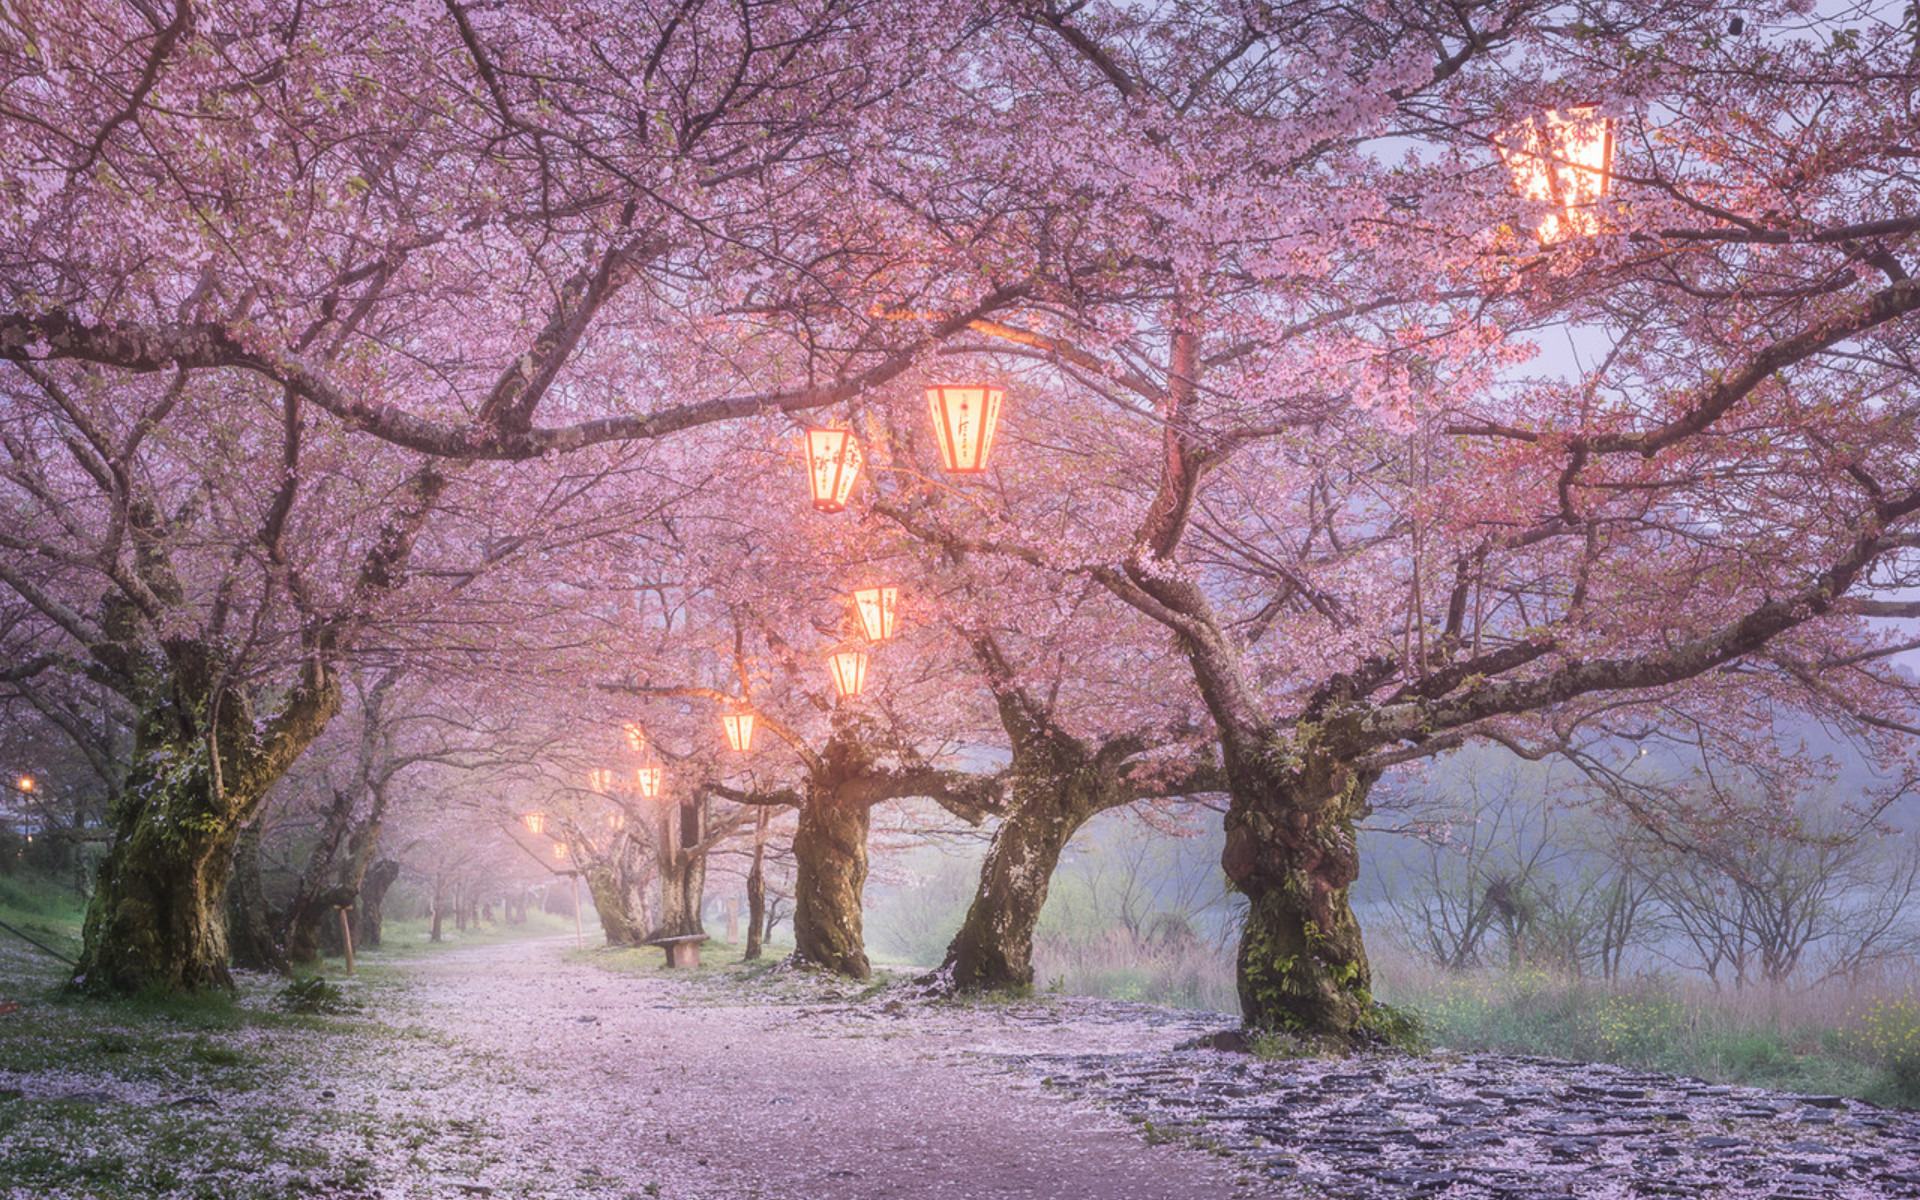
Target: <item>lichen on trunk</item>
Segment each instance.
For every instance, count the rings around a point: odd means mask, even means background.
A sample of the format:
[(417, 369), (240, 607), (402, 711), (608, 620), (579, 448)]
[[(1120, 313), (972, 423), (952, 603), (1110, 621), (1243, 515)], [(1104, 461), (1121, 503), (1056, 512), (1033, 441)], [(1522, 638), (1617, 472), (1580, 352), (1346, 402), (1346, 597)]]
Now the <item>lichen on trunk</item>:
[(815, 788), (800, 811), (793, 846), (796, 863), (796, 885), (794, 905), (795, 960), (855, 979), (867, 979), (872, 971), (863, 944), (862, 895), (868, 872), (867, 842), (871, 816), (869, 805), (845, 802), (834, 788)]
[(68, 986), (83, 992), (122, 994), (229, 988), (226, 892), (237, 838), (270, 787), (325, 727), (341, 703), (337, 681), (316, 663), (274, 716), (256, 726), (248, 697), (226, 686), (222, 659), (198, 643), (182, 640), (167, 644), (166, 671), (156, 672), (138, 723), (132, 767), (108, 817), (113, 834), (86, 917), (82, 954)]
[(1372, 997), (1370, 967), (1349, 894), (1359, 865), (1355, 826), (1378, 773), (1357, 769), (1312, 745), (1311, 730), (1299, 731), (1295, 745), (1230, 763), (1232, 785), (1222, 862), (1230, 882), (1248, 901), (1237, 962), (1239, 996), (1245, 1023), (1251, 1027), (1350, 1042), (1366, 1041), (1381, 1032), (1381, 1011)]

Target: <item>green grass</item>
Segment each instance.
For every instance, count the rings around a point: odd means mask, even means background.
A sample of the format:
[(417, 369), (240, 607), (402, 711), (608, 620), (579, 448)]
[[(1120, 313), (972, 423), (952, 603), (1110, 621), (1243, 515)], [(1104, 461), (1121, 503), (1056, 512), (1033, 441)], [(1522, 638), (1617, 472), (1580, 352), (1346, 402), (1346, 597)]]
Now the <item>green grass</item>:
[(1502, 1052), (1611, 1063), (1791, 1092), (1847, 1095), (1894, 1107), (1920, 1107), (1920, 1002), (1913, 991), (1868, 1002), (1841, 996), (1797, 997), (1793, 1003), (1752, 1004), (1752, 997), (1715, 997), (1656, 979), (1618, 985), (1526, 970), (1428, 976), (1383, 983), (1380, 989), (1398, 1004), (1417, 1011), (1433, 1044), (1458, 1050)]
[[(75, 1196), (112, 1200), (159, 1197), (262, 1200), (306, 1193), (342, 1197), (375, 1196), (371, 1160), (348, 1147), (371, 1142), (355, 1117), (304, 1104), (293, 1111), (264, 1100), (314, 1063), (352, 1052), (344, 1043), (390, 1036), (371, 1023), (281, 1012), (271, 1001), (282, 980), (248, 976), (238, 997), (222, 992), (102, 1000), (63, 995), (67, 966), (0, 930), (0, 998), (21, 1006), (0, 1019), (0, 1195)], [(0, 877), (0, 919), (69, 954), (78, 952), (82, 910), (64, 888)], [(363, 997), (385, 991), (377, 982), (354, 989)]]

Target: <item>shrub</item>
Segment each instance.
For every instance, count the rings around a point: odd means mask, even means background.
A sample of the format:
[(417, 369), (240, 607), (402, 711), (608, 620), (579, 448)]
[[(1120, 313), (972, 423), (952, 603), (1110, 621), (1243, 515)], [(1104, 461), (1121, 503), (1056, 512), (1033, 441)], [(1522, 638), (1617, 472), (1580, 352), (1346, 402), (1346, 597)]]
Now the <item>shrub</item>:
[(277, 998), (278, 1005), (287, 1011), (308, 1014), (336, 1014), (357, 1011), (360, 1005), (345, 994), (341, 988), (318, 976), (294, 980), (279, 991)]

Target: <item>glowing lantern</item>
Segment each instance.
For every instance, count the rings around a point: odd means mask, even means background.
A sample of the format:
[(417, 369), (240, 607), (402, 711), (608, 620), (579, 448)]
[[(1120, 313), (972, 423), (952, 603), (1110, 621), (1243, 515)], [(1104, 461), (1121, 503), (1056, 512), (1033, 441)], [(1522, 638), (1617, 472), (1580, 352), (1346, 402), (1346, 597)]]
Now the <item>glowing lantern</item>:
[(658, 797), (663, 781), (663, 768), (653, 763), (636, 769), (635, 774), (635, 784), (642, 798), (651, 799)]
[(956, 473), (979, 473), (986, 471), (1004, 390), (989, 386), (936, 385), (926, 390), (944, 469)]
[(626, 821), (625, 814), (616, 812), (607, 818), (607, 824), (609, 829), (616, 832), (624, 828)]
[(1614, 144), (1612, 120), (1596, 116), (1596, 109), (1588, 106), (1561, 111), (1557, 109), (1523, 122), (1505, 132), (1495, 143), (1511, 174), (1515, 190), (1526, 199), (1550, 202), (1560, 211), (1546, 216), (1539, 231), (1540, 241), (1549, 245), (1571, 234), (1592, 235), (1600, 229), (1594, 206), (1610, 189)]
[(523, 816), (523, 822), (530, 832), (535, 835), (539, 835), (544, 832), (546, 825), (546, 817), (544, 813), (539, 811), (530, 811)]
[(17, 784), (18, 790), (24, 793), (31, 793), (36, 788), (36, 781), (31, 775), (23, 775), (18, 779)]
[(841, 697), (856, 697), (862, 694), (868, 661), (868, 654), (857, 650), (844, 650), (829, 656), (829, 664), (835, 689)]
[(895, 608), (898, 596), (898, 587), (876, 586), (854, 590), (853, 595), (855, 609), (863, 631), (870, 641), (882, 641), (893, 637), (895, 625)]
[(637, 754), (645, 752), (647, 741), (645, 731), (639, 724), (630, 722), (623, 725), (623, 732), (627, 745), (631, 751)]
[(555, 842), (554, 849), (556, 859), (563, 860), (567, 858), (569, 852), (567, 844), (563, 842)]
[(609, 769), (591, 769), (589, 773), (589, 789), (598, 794), (603, 794), (609, 790), (613, 783), (613, 772)]
[(742, 752), (750, 750), (755, 720), (755, 714), (751, 712), (723, 713), (722, 718), (724, 732), (730, 748), (735, 751)]
[(810, 496), (815, 508), (822, 512), (835, 513), (845, 509), (862, 463), (861, 448), (848, 429), (808, 429), (806, 436)]

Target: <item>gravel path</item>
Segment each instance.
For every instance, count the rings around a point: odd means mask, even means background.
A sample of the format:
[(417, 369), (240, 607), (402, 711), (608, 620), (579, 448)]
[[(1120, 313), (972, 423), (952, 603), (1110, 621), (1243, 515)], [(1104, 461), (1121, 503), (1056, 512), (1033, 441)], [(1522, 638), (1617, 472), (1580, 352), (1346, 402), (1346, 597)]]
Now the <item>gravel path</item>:
[(466, 1143), (420, 1145), (401, 1179), (407, 1197), (495, 1193), (526, 1195), (807, 1200), (927, 1197), (1033, 1197), (1048, 1200), (1208, 1200), (1245, 1194), (1251, 1176), (1224, 1159), (1180, 1145), (1151, 1145), (1126, 1121), (1050, 1095), (1028, 1073), (1010, 1071), (1000, 1055), (1164, 1050), (1204, 1027), (1203, 1019), (1095, 1003), (979, 1007), (835, 1003), (811, 978), (786, 981), (789, 1003), (744, 1005), (722, 986), (617, 973), (562, 958), (563, 947), (547, 942), (448, 951), (412, 968), (409, 1002), (427, 1028), (449, 1035), (437, 1053), (397, 1055), (338, 1081), (338, 1103), (385, 1119), (472, 1131)]

